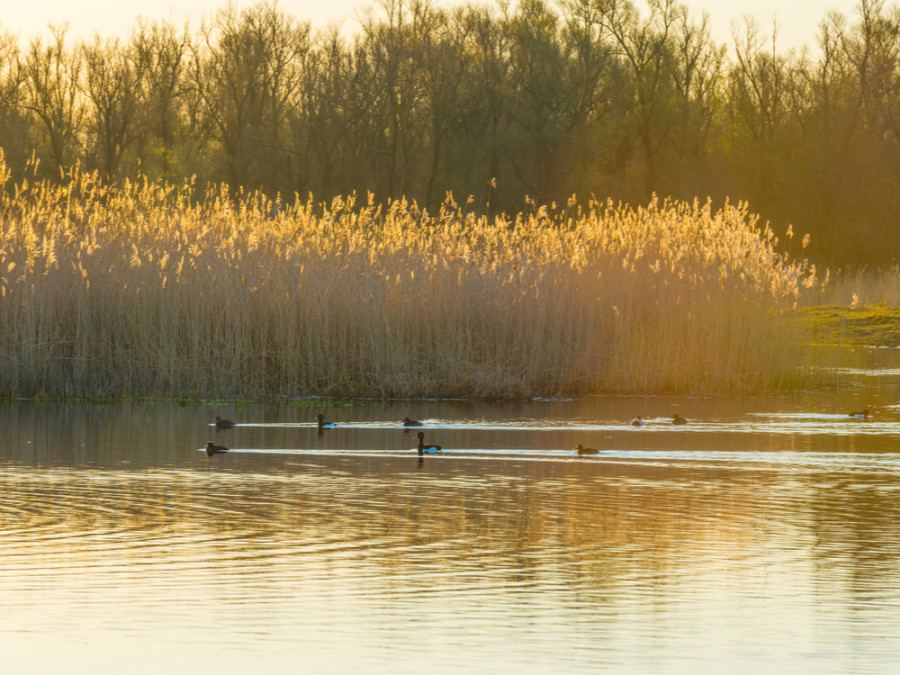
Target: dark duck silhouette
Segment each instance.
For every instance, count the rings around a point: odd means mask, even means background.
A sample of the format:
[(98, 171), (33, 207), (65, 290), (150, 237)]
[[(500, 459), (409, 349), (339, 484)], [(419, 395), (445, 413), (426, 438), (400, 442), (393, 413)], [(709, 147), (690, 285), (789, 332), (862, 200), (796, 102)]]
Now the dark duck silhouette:
[(672, 424), (677, 425), (684, 425), (688, 423), (688, 420), (682, 417), (678, 414), (675, 414), (672, 420)]
[(230, 429), (235, 426), (235, 422), (228, 419), (224, 419), (217, 415), (214, 419), (214, 422), (216, 429)]
[(318, 428), (320, 431), (324, 429), (331, 429), (336, 427), (335, 422), (324, 422), (324, 414), (319, 414), (317, 417), (318, 424)]
[(438, 445), (424, 445), (424, 432), (418, 432), (417, 436), (418, 442), (418, 453), (420, 456), (426, 454), (437, 454), (442, 452), (442, 446)]
[(411, 419), (409, 417), (405, 417), (402, 421), (402, 425), (406, 427), (422, 426), (422, 422), (417, 420)]
[(849, 413), (849, 416), (854, 418), (861, 419), (867, 419), (869, 415), (869, 409), (865, 409), (860, 412), (855, 411)]
[(598, 454), (600, 450), (593, 448), (586, 448), (581, 444), (577, 444), (576, 450), (579, 455), (587, 455)]
[(216, 454), (222, 454), (230, 450), (226, 447), (221, 445), (217, 445), (210, 441), (209, 441), (206, 447), (206, 452), (209, 457), (211, 457)]
[(636, 416), (630, 423), (631, 426), (643, 426), (645, 423), (641, 416)]

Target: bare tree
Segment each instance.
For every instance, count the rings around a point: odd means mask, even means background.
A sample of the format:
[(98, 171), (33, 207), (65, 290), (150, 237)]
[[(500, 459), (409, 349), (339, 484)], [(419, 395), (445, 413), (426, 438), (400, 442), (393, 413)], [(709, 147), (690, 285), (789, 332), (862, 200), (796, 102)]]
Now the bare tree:
[(139, 76), (138, 88), (142, 108), (143, 145), (144, 171), (150, 170), (147, 161), (159, 161), (159, 173), (168, 178), (177, 178), (175, 171), (179, 164), (176, 157), (180, 144), (197, 143), (196, 139), (188, 140), (182, 130), (186, 127), (185, 96), (187, 69), (186, 61), (190, 40), (186, 26), (180, 34), (171, 23), (139, 21), (138, 26), (132, 37), (131, 46)]
[(121, 159), (128, 147), (136, 141), (141, 130), (139, 126), (139, 108), (141, 104), (139, 83), (142, 79), (141, 64), (134, 51), (122, 45), (117, 38), (103, 42), (97, 35), (92, 43), (82, 46), (84, 68), (84, 92), (87, 98), (85, 117), (87, 122), (88, 152), (107, 179), (113, 179), (118, 175)]
[(301, 88), (298, 105), (293, 109), (290, 119), (291, 134), (299, 143), (297, 150), (297, 184), (325, 199), (356, 187), (352, 167), (360, 163), (360, 159), (354, 149), (354, 140), (351, 135), (354, 124), (351, 98), (354, 85), (352, 57), (336, 26), (317, 36), (303, 63), (305, 86)]
[(0, 146), (3, 150), (3, 163), (12, 168), (21, 170), (32, 151), (28, 127), (24, 117), (24, 71), (17, 39), (7, 32), (0, 32)]
[(647, 195), (658, 189), (663, 169), (660, 160), (661, 153), (677, 123), (677, 112), (673, 104), (676, 96), (672, 69), (674, 32), (677, 25), (684, 22), (685, 8), (674, 0), (648, 0), (649, 14), (645, 19), (629, 0), (606, 0), (602, 5), (602, 22), (615, 39), (622, 60), (630, 76), (632, 100), (628, 104), (635, 122), (636, 138), (642, 150), (644, 184)]
[(56, 171), (72, 165), (80, 155), (83, 109), (79, 94), (79, 81), (83, 61), (78, 50), (69, 50), (66, 44), (67, 27), (52, 27), (52, 40), (46, 46), (39, 37), (32, 42), (24, 60), (25, 90), (25, 107), (38, 121), (42, 154), (51, 164), (51, 168)]
[(693, 21), (686, 12), (677, 17), (672, 39), (672, 61), (671, 70), (674, 83), (678, 121), (672, 136), (674, 155), (680, 168), (678, 172), (683, 181), (700, 166), (713, 147), (712, 136), (723, 106), (724, 93), (723, 86), (726, 49), (724, 45), (717, 45), (711, 40), (708, 15), (704, 13), (698, 21)]
[(434, 12), (415, 35), (414, 58), (420, 63), (421, 77), (422, 105), (428, 122), (426, 135), (430, 158), (424, 169), (427, 176), (423, 194), (425, 205), (434, 206), (441, 194), (438, 182), (444, 162), (447, 144), (459, 131), (466, 120), (470, 103), (471, 63), (468, 44), (471, 27), (465, 18), (464, 12), (458, 9), (452, 13)]
[(309, 48), (309, 24), (301, 23), (279, 11), (274, 4), (257, 4), (240, 12), (232, 6), (218, 12), (212, 22), (201, 28), (201, 42), (194, 54), (192, 78), (193, 89), (200, 112), (212, 136), (218, 143), (224, 155), (224, 178), (233, 186), (253, 184), (277, 188), (278, 177), (289, 162), (287, 156), (286, 123), (289, 111), (296, 99), (302, 83), (300, 62)]
[(417, 122), (422, 109), (419, 64), (414, 59), (414, 37), (433, 12), (429, 0), (381, 0), (384, 19), (378, 20), (371, 12), (362, 22), (362, 34), (355, 44), (356, 113), (361, 116), (362, 131), (367, 138), (367, 155), (371, 168), (379, 178), (376, 189), (382, 196), (396, 198), (410, 192), (408, 182), (415, 174), (413, 167), (415, 151), (422, 143), (422, 128)]

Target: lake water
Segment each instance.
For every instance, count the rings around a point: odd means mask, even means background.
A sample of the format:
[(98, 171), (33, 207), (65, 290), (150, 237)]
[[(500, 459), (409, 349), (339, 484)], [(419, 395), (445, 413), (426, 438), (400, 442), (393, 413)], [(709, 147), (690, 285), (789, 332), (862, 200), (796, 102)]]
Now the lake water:
[[(121, 404), (116, 405), (4, 403), (0, 411), (0, 673), (340, 673), (596, 673), (600, 672), (715, 673), (888, 673), (900, 662), (900, 376), (889, 370), (849, 373), (840, 391), (775, 398), (592, 398), (512, 404), (424, 401), (321, 406)], [(414, 436), (397, 425), (407, 415), (425, 420), (426, 439), (446, 446), (443, 455), (418, 460)], [(208, 424), (216, 413), (240, 422), (234, 430), (216, 431)], [(339, 426), (320, 435), (312, 422), (322, 411)], [(233, 451), (210, 459), (201, 449), (211, 439)], [(602, 450), (597, 456), (579, 457), (570, 449), (579, 442)], [(867, 406), (870, 420), (851, 420), (845, 413)], [(675, 411), (692, 421), (682, 428), (668, 423)], [(635, 414), (650, 419), (643, 429), (626, 425)]]

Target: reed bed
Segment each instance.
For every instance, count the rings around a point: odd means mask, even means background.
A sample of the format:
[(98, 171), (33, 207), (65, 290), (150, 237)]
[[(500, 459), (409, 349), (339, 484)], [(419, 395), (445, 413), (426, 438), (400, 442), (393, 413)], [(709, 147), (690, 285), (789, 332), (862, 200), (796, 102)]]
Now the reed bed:
[(876, 305), (884, 305), (892, 307), (900, 307), (900, 266), (894, 265), (889, 267), (877, 268), (862, 267), (851, 269), (837, 270), (831, 277), (827, 285), (819, 288), (819, 293), (805, 293), (802, 298), (802, 304), (807, 306), (820, 305), (831, 305), (852, 308)]
[(810, 375), (790, 312), (804, 286), (815, 284), (815, 268), (775, 252), (775, 237), (739, 204), (714, 211), (708, 203), (653, 202), (641, 209), (595, 202), (488, 219), (449, 202), (434, 216), (401, 199), (384, 207), (343, 197), (321, 206), (311, 200), (275, 204), (257, 193), (232, 196), (224, 186), (205, 190), (143, 181), (114, 188), (75, 170), (54, 186), (46, 182), (7, 184), (0, 208), (0, 393), (7, 395), (93, 396), (98, 394), (231, 396), (524, 397), (590, 393), (749, 393), (803, 385)]

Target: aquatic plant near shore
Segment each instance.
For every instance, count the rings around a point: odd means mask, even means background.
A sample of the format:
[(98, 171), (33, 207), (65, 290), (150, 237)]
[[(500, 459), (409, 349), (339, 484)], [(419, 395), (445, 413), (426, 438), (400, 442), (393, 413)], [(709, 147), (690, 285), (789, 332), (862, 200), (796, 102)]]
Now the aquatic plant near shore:
[(317, 207), (312, 200), (277, 206), (258, 194), (231, 195), (223, 185), (205, 190), (148, 182), (110, 186), (75, 170), (58, 187), (42, 182), (7, 185), (0, 207), (0, 393), (74, 393), (103, 391), (176, 395), (187, 390), (206, 396), (335, 394), (355, 396), (438, 396), (505, 397), (596, 392), (752, 392), (799, 384), (803, 360), (787, 313), (804, 286), (815, 282), (815, 269), (775, 252), (774, 236), (739, 204), (712, 210), (710, 203), (652, 202), (642, 209), (597, 202), (556, 211), (543, 207), (512, 217), (485, 218), (449, 202), (434, 216), (401, 199), (384, 207), (347, 197)]

